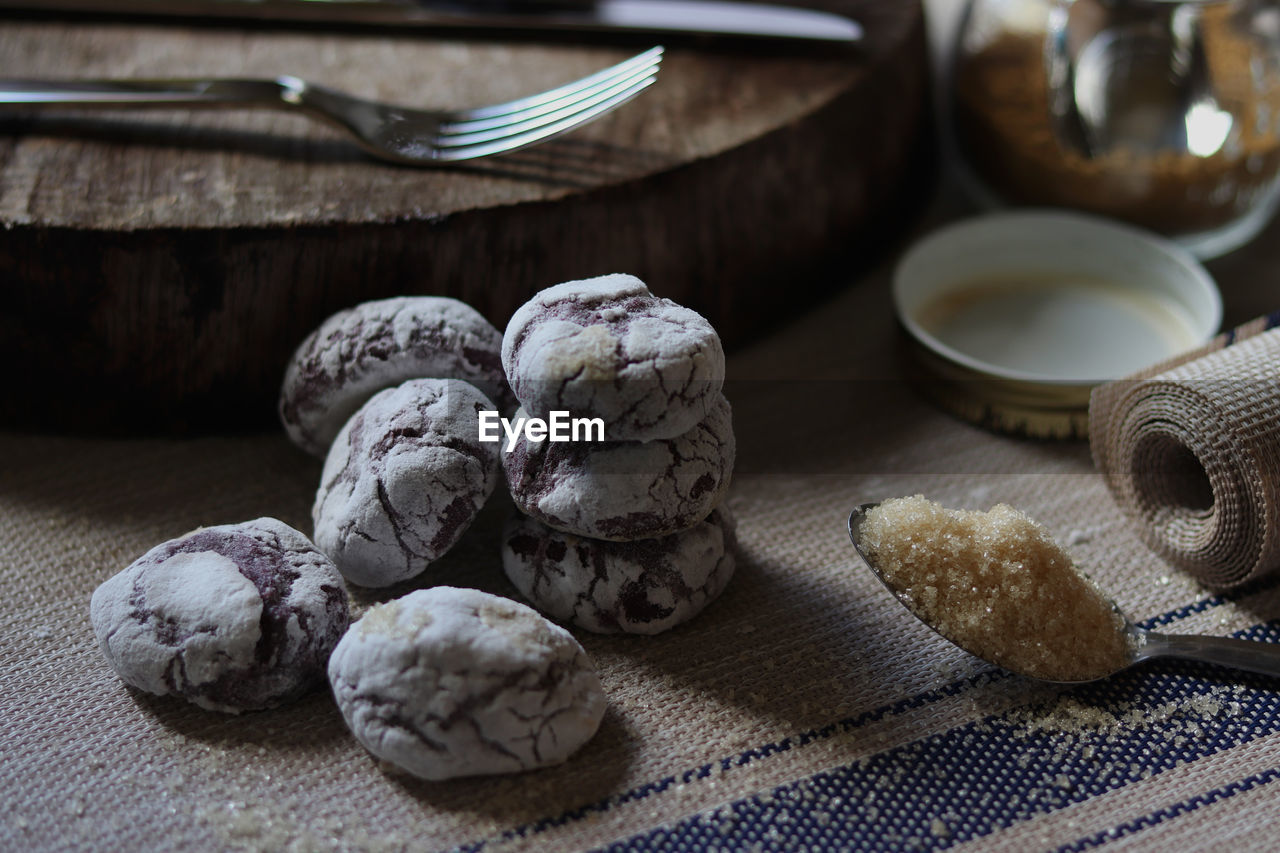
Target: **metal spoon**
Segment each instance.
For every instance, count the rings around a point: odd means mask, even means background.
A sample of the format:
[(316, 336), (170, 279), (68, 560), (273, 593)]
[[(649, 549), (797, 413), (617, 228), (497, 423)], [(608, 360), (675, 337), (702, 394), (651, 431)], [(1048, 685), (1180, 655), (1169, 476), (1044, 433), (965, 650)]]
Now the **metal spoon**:
[[(1280, 644), (1275, 644), (1231, 638), (1193, 635), (1169, 635), (1146, 630), (1132, 623), (1112, 601), (1112, 605), (1125, 619), (1126, 629), (1133, 641), (1127, 645), (1132, 652), (1129, 661), (1118, 672), (1142, 661), (1163, 657), (1183, 658), (1273, 676), (1280, 677)], [(866, 503), (853, 510), (848, 522), (851, 541), (862, 560), (888, 590), (906, 606), (900, 591), (886, 579), (871, 557), (863, 550), (860, 539), (861, 526), (867, 512), (879, 504)], [(971, 650), (951, 637), (937, 633), (972, 654)], [(1038, 678), (1033, 673), (1019, 672), (1017, 674)], [(924, 623), (937, 632), (935, 626)], [(1080, 682), (1056, 682), (1061, 683), (1084, 683)]]

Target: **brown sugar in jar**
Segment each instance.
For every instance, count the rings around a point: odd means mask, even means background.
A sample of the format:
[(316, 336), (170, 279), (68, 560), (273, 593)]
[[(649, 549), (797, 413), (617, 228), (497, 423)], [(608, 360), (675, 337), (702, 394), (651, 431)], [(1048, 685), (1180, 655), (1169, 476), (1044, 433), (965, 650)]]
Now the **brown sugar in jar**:
[(1234, 4), (1206, 4), (1199, 13), (1208, 75), (1218, 107), (1235, 117), (1225, 144), (1209, 157), (1173, 150), (1145, 151), (1119, 146), (1091, 156), (1060, 141), (1051, 114), (1044, 32), (1008, 29), (992, 35), (979, 45), (966, 45), (954, 69), (952, 117), (959, 152), (985, 186), (1009, 204), (1069, 207), (1124, 220), (1175, 238), (1223, 230), (1273, 199), (1280, 170), (1280, 82), (1274, 58), (1262, 60), (1232, 19)]

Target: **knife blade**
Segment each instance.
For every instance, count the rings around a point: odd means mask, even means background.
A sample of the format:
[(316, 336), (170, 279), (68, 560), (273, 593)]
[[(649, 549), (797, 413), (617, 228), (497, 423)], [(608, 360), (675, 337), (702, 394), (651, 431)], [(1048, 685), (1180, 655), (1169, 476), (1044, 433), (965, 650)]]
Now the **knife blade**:
[(34, 12), (65, 12), (110, 15), (223, 18), (284, 22), (409, 26), (434, 29), (505, 29), (514, 31), (628, 33), (658, 36), (703, 36), (852, 45), (861, 39), (864, 31), (858, 22), (837, 14), (812, 9), (729, 0), (596, 0), (592, 2), (442, 2), (438, 0), (0, 0), (0, 9)]

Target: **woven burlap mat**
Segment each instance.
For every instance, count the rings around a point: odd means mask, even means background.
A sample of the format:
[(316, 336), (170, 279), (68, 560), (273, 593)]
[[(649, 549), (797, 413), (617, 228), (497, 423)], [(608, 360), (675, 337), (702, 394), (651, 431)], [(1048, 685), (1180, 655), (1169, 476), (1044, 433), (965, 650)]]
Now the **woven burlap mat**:
[[(630, 849), (942, 848), (1025, 849), (1109, 843), (1157, 848), (1260, 839), (1266, 827), (1239, 815), (1277, 814), (1280, 728), (1270, 683), (1176, 664), (1154, 665), (1086, 689), (1049, 687), (1003, 675), (958, 651), (917, 623), (856, 563), (845, 532), (847, 513), (859, 502), (920, 491), (957, 507), (1012, 502), (1046, 524), (1134, 618), (1171, 630), (1268, 636), (1280, 599), (1269, 587), (1217, 598), (1152, 555), (1117, 508), (1083, 444), (1035, 443), (986, 433), (927, 407), (898, 377), (886, 273), (858, 283), (730, 362), (740, 467), (729, 500), (740, 522), (741, 564), (725, 595), (694, 621), (658, 637), (605, 637), (576, 632), (599, 667), (611, 706), (597, 737), (563, 766), (516, 776), (426, 783), (381, 768), (349, 735), (324, 689), (282, 709), (234, 718), (125, 689), (100, 658), (87, 617), (94, 587), (156, 543), (196, 527), (273, 515), (306, 531), (319, 466), (278, 436), (132, 441), (14, 435), (0, 436), (0, 563), (4, 593), (0, 640), (0, 849), (294, 850), (583, 849), (619, 842)], [(500, 569), (496, 536), (508, 508), (498, 499), (431, 574), (381, 598), (427, 583), (467, 585), (514, 596)]]
[(1231, 588), (1256, 580), (1280, 568), (1280, 328), (1280, 314), (1260, 318), (1223, 335), (1203, 349), (1094, 390), (1090, 408), (1091, 443), (1097, 467), (1146, 542), (1165, 560), (1217, 588)]

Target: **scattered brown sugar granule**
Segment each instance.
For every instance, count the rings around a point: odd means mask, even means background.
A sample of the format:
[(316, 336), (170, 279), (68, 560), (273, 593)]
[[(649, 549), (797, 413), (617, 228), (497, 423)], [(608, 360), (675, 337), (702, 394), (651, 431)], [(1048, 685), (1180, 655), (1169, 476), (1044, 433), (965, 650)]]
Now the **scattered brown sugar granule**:
[(1081, 574), (1045, 529), (1016, 509), (1000, 503), (987, 512), (949, 510), (920, 496), (889, 500), (868, 511), (860, 529), (860, 545), (906, 605), (938, 632), (979, 657), (1024, 675), (1055, 681), (1082, 681), (1104, 676), (1123, 668), (1131, 658), (1125, 620), (1087, 577)]

